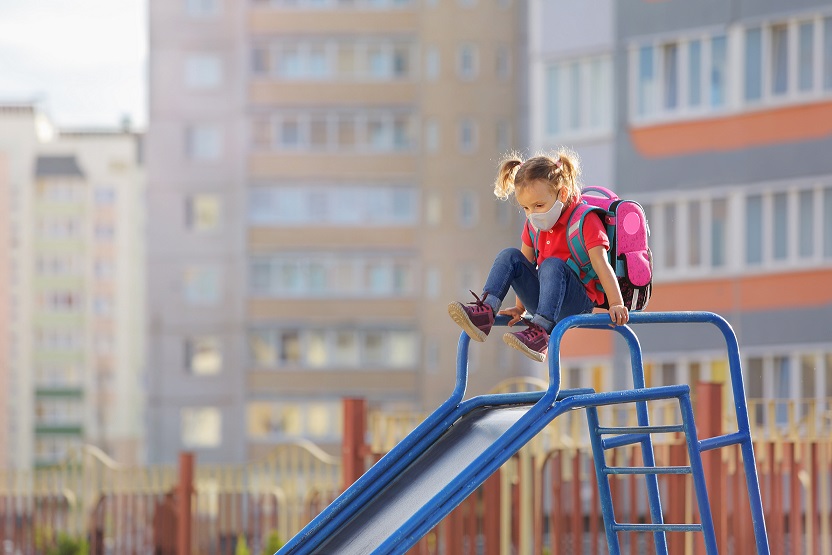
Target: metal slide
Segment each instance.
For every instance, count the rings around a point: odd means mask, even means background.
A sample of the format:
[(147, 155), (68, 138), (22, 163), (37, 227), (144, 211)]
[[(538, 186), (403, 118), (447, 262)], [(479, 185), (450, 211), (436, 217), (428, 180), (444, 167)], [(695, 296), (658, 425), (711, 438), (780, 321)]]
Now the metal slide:
[(440, 493), (453, 477), (479, 457), (528, 410), (528, 406), (510, 407), (485, 407), (473, 410), (458, 421), (391, 483), (365, 505), (347, 524), (336, 531), (315, 552), (359, 555), (371, 553), (415, 515), (417, 511)]
[[(610, 330), (607, 314), (593, 314), (569, 317), (558, 324), (551, 335), (549, 349), (549, 388), (544, 392), (499, 394), (479, 396), (463, 401), (468, 375), (467, 367), (469, 339), (463, 332), (460, 337), (457, 364), (456, 386), (450, 398), (286, 544), (276, 555), (332, 554), (337, 555), (403, 554), (555, 418), (566, 411), (622, 403), (645, 403), (652, 400), (678, 398), (687, 395), (689, 388), (685, 385), (645, 388), (641, 350), (635, 335), (627, 325), (613, 328), (629, 342), (634, 385), (632, 390), (597, 393), (590, 389), (560, 391), (560, 342), (566, 330), (576, 327)], [(762, 512), (746, 414), (741, 372), (736, 381), (732, 370), (733, 393), (742, 403), (736, 404), (741, 432), (707, 440), (717, 446), (739, 443), (749, 452), (744, 454), (758, 553), (769, 553), (764, 526), (757, 514)], [(728, 340), (734, 335), (725, 321), (710, 313), (633, 313), (631, 323), (709, 322), (718, 326)], [(657, 504), (654, 520), (662, 520), (658, 489), (654, 474), (648, 481), (652, 504)], [(658, 530), (654, 537), (658, 553), (667, 553), (664, 531)], [(643, 442), (645, 461), (652, 461), (652, 443)]]

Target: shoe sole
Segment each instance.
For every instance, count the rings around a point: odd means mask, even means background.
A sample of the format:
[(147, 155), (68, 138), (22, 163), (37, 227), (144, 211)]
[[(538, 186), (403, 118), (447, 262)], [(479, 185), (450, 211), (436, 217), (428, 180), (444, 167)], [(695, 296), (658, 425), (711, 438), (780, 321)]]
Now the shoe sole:
[(537, 352), (531, 349), (521, 341), (513, 333), (505, 333), (503, 336), (503, 341), (509, 346), (519, 351), (526, 356), (531, 359), (538, 362), (544, 362), (546, 358), (546, 353)]
[(484, 342), (488, 335), (486, 334), (476, 326), (475, 326), (466, 313), (462, 304), (458, 302), (453, 302), (448, 305), (448, 312), (453, 321), (462, 328), (471, 339), (478, 342)]

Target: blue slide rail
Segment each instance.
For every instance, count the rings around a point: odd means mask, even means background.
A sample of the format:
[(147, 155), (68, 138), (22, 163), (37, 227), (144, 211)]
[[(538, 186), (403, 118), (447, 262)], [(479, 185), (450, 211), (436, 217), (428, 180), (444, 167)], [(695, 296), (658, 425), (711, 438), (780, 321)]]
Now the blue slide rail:
[[(647, 426), (647, 401), (688, 396), (688, 385), (645, 388), (642, 355), (638, 340), (630, 325), (611, 328), (607, 314), (588, 314), (569, 317), (558, 323), (551, 335), (549, 347), (549, 385), (545, 392), (514, 393), (479, 396), (463, 401), (468, 381), (468, 358), (469, 338), (462, 332), (458, 345), (456, 381), (452, 395), (396, 446), (326, 508), (284, 546), (277, 555), (328, 553), (324, 544), (330, 537), (347, 528), (364, 507), (407, 473), (409, 468), (458, 421), (476, 409), (513, 406), (527, 407), (524, 413), (482, 453), (467, 466), (444, 477), (441, 490), (423, 503), (418, 510), (369, 552), (376, 554), (403, 554), (556, 417), (570, 410), (622, 403), (636, 403), (639, 423)], [(634, 386), (632, 390), (596, 393), (588, 389), (560, 391), (560, 345), (565, 331), (577, 327), (617, 331), (629, 346)], [(739, 443), (742, 451), (757, 550), (760, 555), (769, 553), (750, 432), (739, 353), (736, 337), (727, 321), (715, 314), (706, 312), (631, 313), (630, 324), (711, 323), (720, 330), (726, 342), (738, 429), (728, 434), (696, 441), (695, 446), (700, 452)], [(662, 522), (656, 475), (646, 477), (653, 523)], [(646, 440), (642, 443), (645, 466), (654, 465), (651, 445)], [(653, 535), (658, 553), (667, 553), (664, 532)], [(696, 491), (700, 499), (707, 499), (707, 492)], [(506, 324), (506, 318), (500, 318), (497, 324)]]

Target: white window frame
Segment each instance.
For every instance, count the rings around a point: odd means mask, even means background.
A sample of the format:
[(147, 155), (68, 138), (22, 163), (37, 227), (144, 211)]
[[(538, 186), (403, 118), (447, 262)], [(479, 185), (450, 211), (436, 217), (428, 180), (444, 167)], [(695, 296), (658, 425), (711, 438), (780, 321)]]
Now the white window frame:
[[(663, 282), (686, 281), (692, 279), (717, 279), (733, 276), (791, 272), (813, 268), (832, 267), (832, 257), (824, 257), (824, 230), (825, 218), (823, 200), (827, 190), (832, 192), (832, 175), (821, 179), (811, 178), (762, 183), (746, 186), (717, 186), (700, 189), (690, 193), (670, 192), (632, 194), (649, 210), (650, 244), (654, 257), (656, 280)], [(746, 261), (747, 244), (746, 229), (746, 199), (753, 195), (760, 195), (762, 202), (762, 258), (760, 263), (749, 265)], [(714, 199), (726, 199), (727, 213), (725, 235), (725, 264), (720, 267), (712, 267), (712, 227), (713, 217), (711, 204)], [(774, 196), (783, 192), (786, 196), (787, 232), (786, 257), (778, 260), (774, 255), (773, 224)], [(810, 255), (801, 256), (799, 236), (800, 228), (799, 201), (801, 192), (812, 192), (813, 242)], [(701, 243), (700, 264), (695, 266), (689, 264), (687, 236), (688, 220), (688, 204), (693, 201), (700, 202), (700, 237)], [(663, 231), (665, 223), (664, 208), (668, 205), (676, 206), (676, 244), (670, 246)], [(662, 254), (667, 249), (673, 249), (677, 261), (672, 269), (665, 266)]]

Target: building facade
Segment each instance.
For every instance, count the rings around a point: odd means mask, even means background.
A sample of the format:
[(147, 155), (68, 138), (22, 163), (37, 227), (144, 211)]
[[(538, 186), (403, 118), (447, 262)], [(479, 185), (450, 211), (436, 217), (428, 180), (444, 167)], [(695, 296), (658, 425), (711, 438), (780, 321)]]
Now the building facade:
[[(459, 331), (446, 315), (446, 303), (478, 293), (495, 253), (520, 239), (518, 209), (493, 197), (492, 186), (500, 156), (521, 142), (523, 58), (516, 55), (525, 20), (516, 0), (249, 1), (207, 0), (174, 3), (150, 1), (150, 112), (148, 136), (149, 207), (148, 266), (148, 452), (151, 461), (173, 461), (180, 450), (194, 450), (201, 460), (234, 461), (256, 458), (277, 443), (305, 438), (326, 446), (341, 443), (341, 398), (360, 395), (384, 410), (430, 410), (451, 394)], [(529, 371), (521, 355), (513, 357), (498, 339), (473, 350), (471, 391), (486, 392), (504, 378)]]
[(55, 130), (34, 105), (11, 105), (0, 108), (0, 149), (3, 153), (4, 208), (6, 277), (3, 290), (4, 322), (3, 357), (6, 383), (4, 405), (5, 435), (3, 465), (22, 467), (54, 464), (83, 444), (92, 444), (124, 463), (134, 463), (141, 459), (142, 427), (143, 288), (143, 182), (139, 136), (131, 131)]
[[(779, 409), (768, 412), (779, 422), (825, 411), (832, 392), (832, 304), (825, 287), (832, 277), (832, 224), (827, 216), (832, 205), (832, 166), (827, 154), (832, 142), (829, 113), (832, 103), (832, 10), (824, 1), (698, 2), (629, 0), (601, 6), (572, 25), (578, 29), (611, 19), (612, 85), (580, 96), (589, 103), (598, 94), (607, 96), (613, 111), (608, 186), (645, 204), (652, 234), (655, 286), (649, 310), (710, 310), (728, 318), (740, 340), (749, 399), (773, 401)], [(640, 336), (649, 360), (646, 370), (651, 385), (727, 379), (724, 347), (718, 334), (670, 327), (649, 328)], [(556, 79), (538, 83), (531, 111), (553, 126), (575, 110), (557, 58), (575, 56), (561, 41), (550, 50), (552, 62), (540, 62), (538, 71)], [(628, 386), (621, 345), (595, 342), (594, 354), (607, 353), (607, 362), (599, 365), (586, 348), (569, 358), (574, 386), (595, 376), (595, 384), (606, 388)], [(801, 413), (788, 415), (785, 401), (796, 403)], [(550, 10), (566, 3), (543, 2)], [(535, 144), (545, 143), (545, 134), (537, 134)], [(563, 139), (581, 146), (580, 137)], [(546, 17), (542, 29), (556, 19)]]

